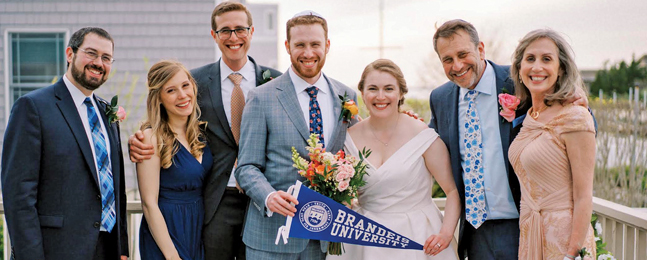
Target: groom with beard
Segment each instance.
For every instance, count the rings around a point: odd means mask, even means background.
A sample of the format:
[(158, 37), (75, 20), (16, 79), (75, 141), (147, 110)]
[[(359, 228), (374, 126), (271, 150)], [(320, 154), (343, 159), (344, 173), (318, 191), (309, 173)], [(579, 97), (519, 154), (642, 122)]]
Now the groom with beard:
[(275, 245), (275, 236), (280, 226), (284, 224), (288, 215), (293, 217), (296, 208), (289, 203), (299, 204), (295, 197), (285, 191), (298, 180), (305, 181), (292, 166), (291, 147), (295, 147), (302, 157), (306, 157), (306, 141), (311, 133), (319, 134), (326, 150), (335, 153), (343, 147), (346, 131), (351, 123), (340, 120), (341, 104), (338, 96), (346, 94), (356, 101), (355, 91), (321, 72), (330, 44), (326, 19), (309, 10), (296, 15), (287, 22), (287, 39), (285, 43), (286, 50), (290, 56), (291, 66), (286, 72), (272, 81), (250, 91), (242, 117), (240, 145), (238, 164), (235, 174), (240, 186), (251, 199), (247, 214), (243, 237), (248, 259), (325, 259), (326, 244), (315, 240), (291, 238), (289, 243)]
[(11, 244), (12, 259), (127, 259), (128, 249), (124, 171), (118, 123), (108, 121), (109, 103), (92, 93), (107, 80), (113, 60), (114, 43), (110, 35), (103, 29), (87, 27), (81, 29), (73, 34), (65, 51), (68, 65), (66, 74), (54, 85), (31, 92), (15, 101), (4, 138), (1, 172), (5, 213)]

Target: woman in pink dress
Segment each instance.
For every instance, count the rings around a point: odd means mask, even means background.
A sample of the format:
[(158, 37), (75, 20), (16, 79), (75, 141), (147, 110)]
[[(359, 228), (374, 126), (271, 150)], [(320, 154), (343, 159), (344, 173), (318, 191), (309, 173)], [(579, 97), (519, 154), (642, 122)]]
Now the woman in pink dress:
[(520, 238), (519, 259), (574, 259), (583, 247), (594, 257), (596, 248), (593, 231), (590, 222), (592, 211), (592, 187), (596, 148), (594, 123), (591, 115), (586, 108), (565, 102), (577, 95), (584, 96), (584, 86), (574, 61), (571, 48), (565, 40), (553, 30), (541, 29), (528, 33), (520, 42), (514, 53), (510, 76), (515, 82), (515, 94), (521, 101), (521, 106), (529, 107), (520, 132), (509, 148), (509, 158), (521, 184)]

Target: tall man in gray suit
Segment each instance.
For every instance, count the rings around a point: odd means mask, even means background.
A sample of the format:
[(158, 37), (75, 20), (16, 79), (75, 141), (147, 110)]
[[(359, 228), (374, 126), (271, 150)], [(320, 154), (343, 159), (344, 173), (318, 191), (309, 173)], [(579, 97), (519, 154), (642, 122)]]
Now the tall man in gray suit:
[(75, 32), (71, 37), (65, 52), (68, 64), (67, 71), (55, 84), (29, 93), (16, 101), (12, 109), (4, 139), (2, 159), (2, 183), (5, 214), (11, 243), (11, 259), (111, 259), (128, 259), (128, 242), (126, 218), (126, 202), (123, 160), (120, 142), (119, 124), (111, 120), (107, 112), (110, 111), (108, 103), (94, 94), (94, 90), (101, 86), (107, 79), (112, 67), (114, 46), (111, 36), (101, 28), (86, 27)]
[(326, 243), (307, 239), (291, 238), (287, 244), (274, 245), (275, 238), (279, 227), (284, 224), (288, 215), (293, 216), (297, 209), (289, 203), (298, 203), (296, 198), (285, 192), (297, 180), (304, 180), (292, 166), (291, 155), (291, 147), (295, 147), (302, 156), (306, 156), (306, 140), (312, 132), (320, 134), (327, 151), (336, 152), (342, 149), (346, 131), (349, 126), (348, 122), (338, 120), (342, 105), (337, 95), (348, 94), (351, 98), (356, 99), (355, 92), (339, 82), (328, 77), (321, 72), (330, 44), (327, 34), (327, 24), (325, 19), (312, 11), (298, 14), (287, 22), (287, 39), (285, 43), (286, 50), (290, 55), (292, 65), (286, 73), (262, 86), (250, 91), (243, 115), (240, 144), (239, 160), (235, 175), (240, 185), (252, 201), (248, 210), (243, 238), (247, 248), (247, 256), (251, 259), (325, 259)]
[[(500, 66), (485, 59), (485, 45), (480, 41), (474, 25), (462, 20), (453, 20), (445, 23), (438, 28), (434, 36), (434, 47), (442, 63), (445, 72), (450, 81), (432, 91), (430, 98), (430, 104), (432, 115), (430, 127), (435, 129), (449, 150), (453, 174), (462, 203), (462, 219), (460, 223), (458, 252), (461, 259), (468, 255), (469, 260), (480, 259), (517, 259), (519, 240), (519, 216), (520, 190), (518, 180), (507, 156), (509, 146), (518, 131), (513, 129), (512, 123), (505, 120), (500, 116), (497, 95), (506, 91), (514, 93), (513, 81), (509, 78), (509, 66)], [(471, 148), (465, 141), (468, 109), (473, 109), (480, 119), (480, 133), (482, 142), (480, 163), (482, 172), (479, 177), (471, 178), (469, 172), (471, 167), (467, 155)], [(482, 194), (479, 205), (479, 196), (473, 196), (468, 194)], [(475, 94), (474, 100), (470, 100), (470, 93)], [(517, 115), (526, 113), (520, 109)]]
[[(213, 9), (211, 20), (211, 35), (222, 53), (222, 60), (191, 70), (191, 74), (195, 78), (198, 89), (198, 103), (202, 112), (200, 120), (207, 121), (206, 137), (214, 158), (213, 169), (204, 182), (205, 224), (203, 232), (203, 241), (205, 248), (205, 259), (211, 260), (216, 259), (245, 259), (245, 246), (242, 241), (242, 232), (245, 214), (249, 199), (237, 186), (233, 173), (237, 157), (240, 132), (240, 124), (245, 97), (249, 91), (269, 80), (263, 77), (263, 72), (267, 71), (271, 73), (270, 77), (278, 77), (281, 73), (273, 69), (258, 65), (253, 58), (247, 56), (254, 31), (251, 14), (244, 5), (236, 2), (222, 2)], [(137, 153), (141, 147), (131, 149), (131, 155), (136, 158), (141, 157)], [(139, 140), (131, 138), (132, 146), (143, 146)]]

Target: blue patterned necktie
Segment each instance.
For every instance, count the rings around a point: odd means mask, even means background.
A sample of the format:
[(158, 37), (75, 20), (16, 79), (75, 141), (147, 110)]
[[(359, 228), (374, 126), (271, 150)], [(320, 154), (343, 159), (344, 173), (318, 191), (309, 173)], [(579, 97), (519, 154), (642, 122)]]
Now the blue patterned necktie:
[(465, 132), (463, 143), (465, 147), (464, 169), (465, 199), (466, 206), (465, 208), (466, 218), (469, 223), (476, 228), (480, 227), (487, 218), (487, 214), (485, 197), (483, 176), (484, 170), (482, 158), (483, 158), (482, 149), (483, 148), (480, 124), (479, 117), (476, 108), (475, 98), (479, 95), (475, 90), (469, 90), (465, 97), (468, 101), (468, 108), (466, 113)]
[(114, 191), (113, 176), (111, 170), (110, 161), (106, 146), (106, 142), (103, 134), (101, 131), (101, 126), (96, 112), (90, 99), (86, 97), (84, 104), (86, 105), (90, 128), (92, 133), (92, 137), (95, 153), (95, 159), (99, 173), (98, 175), (99, 179), (102, 204), (101, 225), (106, 231), (111, 232), (116, 220)]
[(317, 95), (319, 90), (316, 86), (312, 86), (305, 89), (310, 97), (309, 104), (309, 129), (310, 133), (314, 133), (319, 134), (320, 143), (325, 147), (324, 137), (323, 124), (320, 108), (317, 99)]

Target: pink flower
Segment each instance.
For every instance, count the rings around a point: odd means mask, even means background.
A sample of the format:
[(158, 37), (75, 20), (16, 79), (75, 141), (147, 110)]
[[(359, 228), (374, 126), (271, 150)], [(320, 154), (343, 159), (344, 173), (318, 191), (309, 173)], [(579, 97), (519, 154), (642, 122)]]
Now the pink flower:
[(121, 106), (120, 105), (116, 114), (117, 116), (117, 120), (121, 122), (122, 121), (126, 118), (126, 113), (123, 107)]
[(503, 109), (500, 113), (500, 114), (503, 118), (509, 122), (512, 122), (515, 118), (515, 112), (516, 111), (512, 110)]
[(353, 166), (349, 164), (343, 163), (345, 164), (341, 164), (338, 166), (338, 170), (340, 173), (344, 173), (344, 176), (346, 176), (346, 178), (351, 178), (354, 176), (355, 172), (355, 170)]
[(347, 181), (342, 181), (338, 183), (337, 189), (341, 192), (345, 191), (349, 186), (349, 181), (345, 180)]
[(509, 122), (511, 122), (515, 117), (515, 111), (520, 103), (520, 100), (515, 96), (505, 93), (503, 94), (499, 94), (498, 97), (499, 104), (501, 105), (502, 109), (500, 113), (501, 116)]

